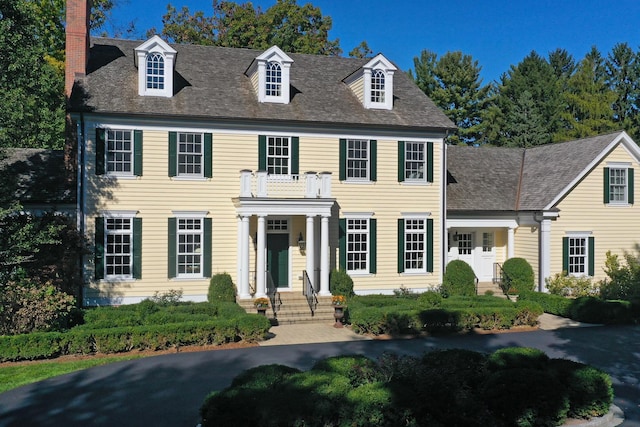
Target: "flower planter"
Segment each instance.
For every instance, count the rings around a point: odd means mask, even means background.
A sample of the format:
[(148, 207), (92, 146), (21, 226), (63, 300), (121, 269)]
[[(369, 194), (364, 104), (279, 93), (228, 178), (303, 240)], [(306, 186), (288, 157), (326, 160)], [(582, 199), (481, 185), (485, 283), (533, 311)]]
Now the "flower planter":
[(334, 314), (335, 322), (334, 327), (337, 328), (341, 328), (343, 327), (342, 320), (344, 317), (344, 310), (345, 306), (334, 305)]

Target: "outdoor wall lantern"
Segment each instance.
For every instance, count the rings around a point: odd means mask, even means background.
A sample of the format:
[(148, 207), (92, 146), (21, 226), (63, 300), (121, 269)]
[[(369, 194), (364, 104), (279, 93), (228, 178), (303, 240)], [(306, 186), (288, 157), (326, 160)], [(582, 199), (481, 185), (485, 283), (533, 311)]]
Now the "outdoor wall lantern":
[(297, 241), (300, 251), (303, 252), (306, 250), (306, 242), (303, 237), (301, 232), (300, 231), (299, 236)]

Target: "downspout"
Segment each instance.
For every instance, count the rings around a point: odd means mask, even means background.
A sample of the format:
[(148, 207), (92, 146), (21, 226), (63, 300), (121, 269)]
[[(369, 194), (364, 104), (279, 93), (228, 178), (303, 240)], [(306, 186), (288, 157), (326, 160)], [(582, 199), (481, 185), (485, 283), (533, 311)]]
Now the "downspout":
[[(76, 225), (80, 236), (85, 237), (85, 214), (84, 209), (85, 179), (84, 174), (85, 152), (85, 126), (83, 113), (80, 113), (80, 117), (77, 125), (77, 167), (76, 174), (77, 178), (76, 189)], [(80, 256), (79, 264), (80, 262), (81, 282), (80, 296), (83, 306), (84, 304), (84, 280), (85, 276), (84, 265), (84, 254)]]
[(442, 229), (441, 234), (441, 265), (439, 283), (442, 283), (444, 271), (446, 267), (448, 252), (447, 241), (448, 243), (447, 234), (447, 229), (446, 225), (447, 221), (447, 198), (446, 194), (448, 177), (447, 160), (447, 145), (445, 141), (450, 131), (447, 130), (443, 139), (442, 162), (441, 169), (443, 172), (441, 173), (442, 197), (441, 225)]

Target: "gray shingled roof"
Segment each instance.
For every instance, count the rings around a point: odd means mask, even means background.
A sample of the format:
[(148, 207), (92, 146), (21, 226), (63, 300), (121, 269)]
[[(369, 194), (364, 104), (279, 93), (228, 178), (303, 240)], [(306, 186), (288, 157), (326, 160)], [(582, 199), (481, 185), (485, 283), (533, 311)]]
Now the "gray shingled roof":
[(394, 110), (365, 109), (343, 80), (369, 60), (301, 54), (289, 54), (293, 61), (290, 72), (292, 98), (290, 104), (259, 103), (249, 78), (244, 73), (252, 62), (263, 51), (192, 45), (172, 45), (177, 51), (174, 97), (170, 98), (138, 96), (137, 71), (134, 65), (134, 50), (142, 41), (96, 38), (92, 42), (87, 73), (83, 86), (85, 94), (76, 92), (72, 98), (72, 110), (83, 108), (79, 99), (84, 98), (84, 107), (97, 112), (165, 116), (188, 116), (193, 118), (214, 119), (282, 121), (321, 124), (336, 124), (375, 127), (407, 127), (419, 129), (453, 129), (454, 125), (430, 99), (402, 71), (394, 74)]
[(447, 164), (449, 173), (447, 188), (447, 210), (452, 211), (512, 211), (516, 209), (516, 202), (520, 170), (524, 150), (520, 149), (483, 146), (479, 147), (455, 146), (447, 146)]
[(0, 183), (2, 190), (0, 197), (0, 204), (5, 204), (18, 200), (23, 203), (67, 204), (74, 203), (76, 198), (75, 183), (67, 177), (65, 167), (63, 150), (54, 150), (19, 148), (10, 148), (2, 151), (0, 163)]
[(452, 146), (448, 147), (447, 162), (449, 173), (447, 189), (447, 211), (524, 211), (541, 210), (550, 203), (599, 156), (608, 145), (622, 133), (616, 132), (608, 134), (561, 143), (550, 144), (527, 149), (491, 147), (478, 147)]

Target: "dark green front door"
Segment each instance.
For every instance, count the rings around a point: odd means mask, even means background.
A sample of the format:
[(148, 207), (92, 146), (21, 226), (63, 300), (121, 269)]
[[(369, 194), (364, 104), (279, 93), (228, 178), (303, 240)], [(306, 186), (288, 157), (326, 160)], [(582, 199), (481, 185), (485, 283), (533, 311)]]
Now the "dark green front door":
[(274, 283), (278, 287), (289, 287), (288, 273), (289, 269), (288, 262), (289, 240), (289, 234), (267, 234), (267, 268), (271, 273)]

